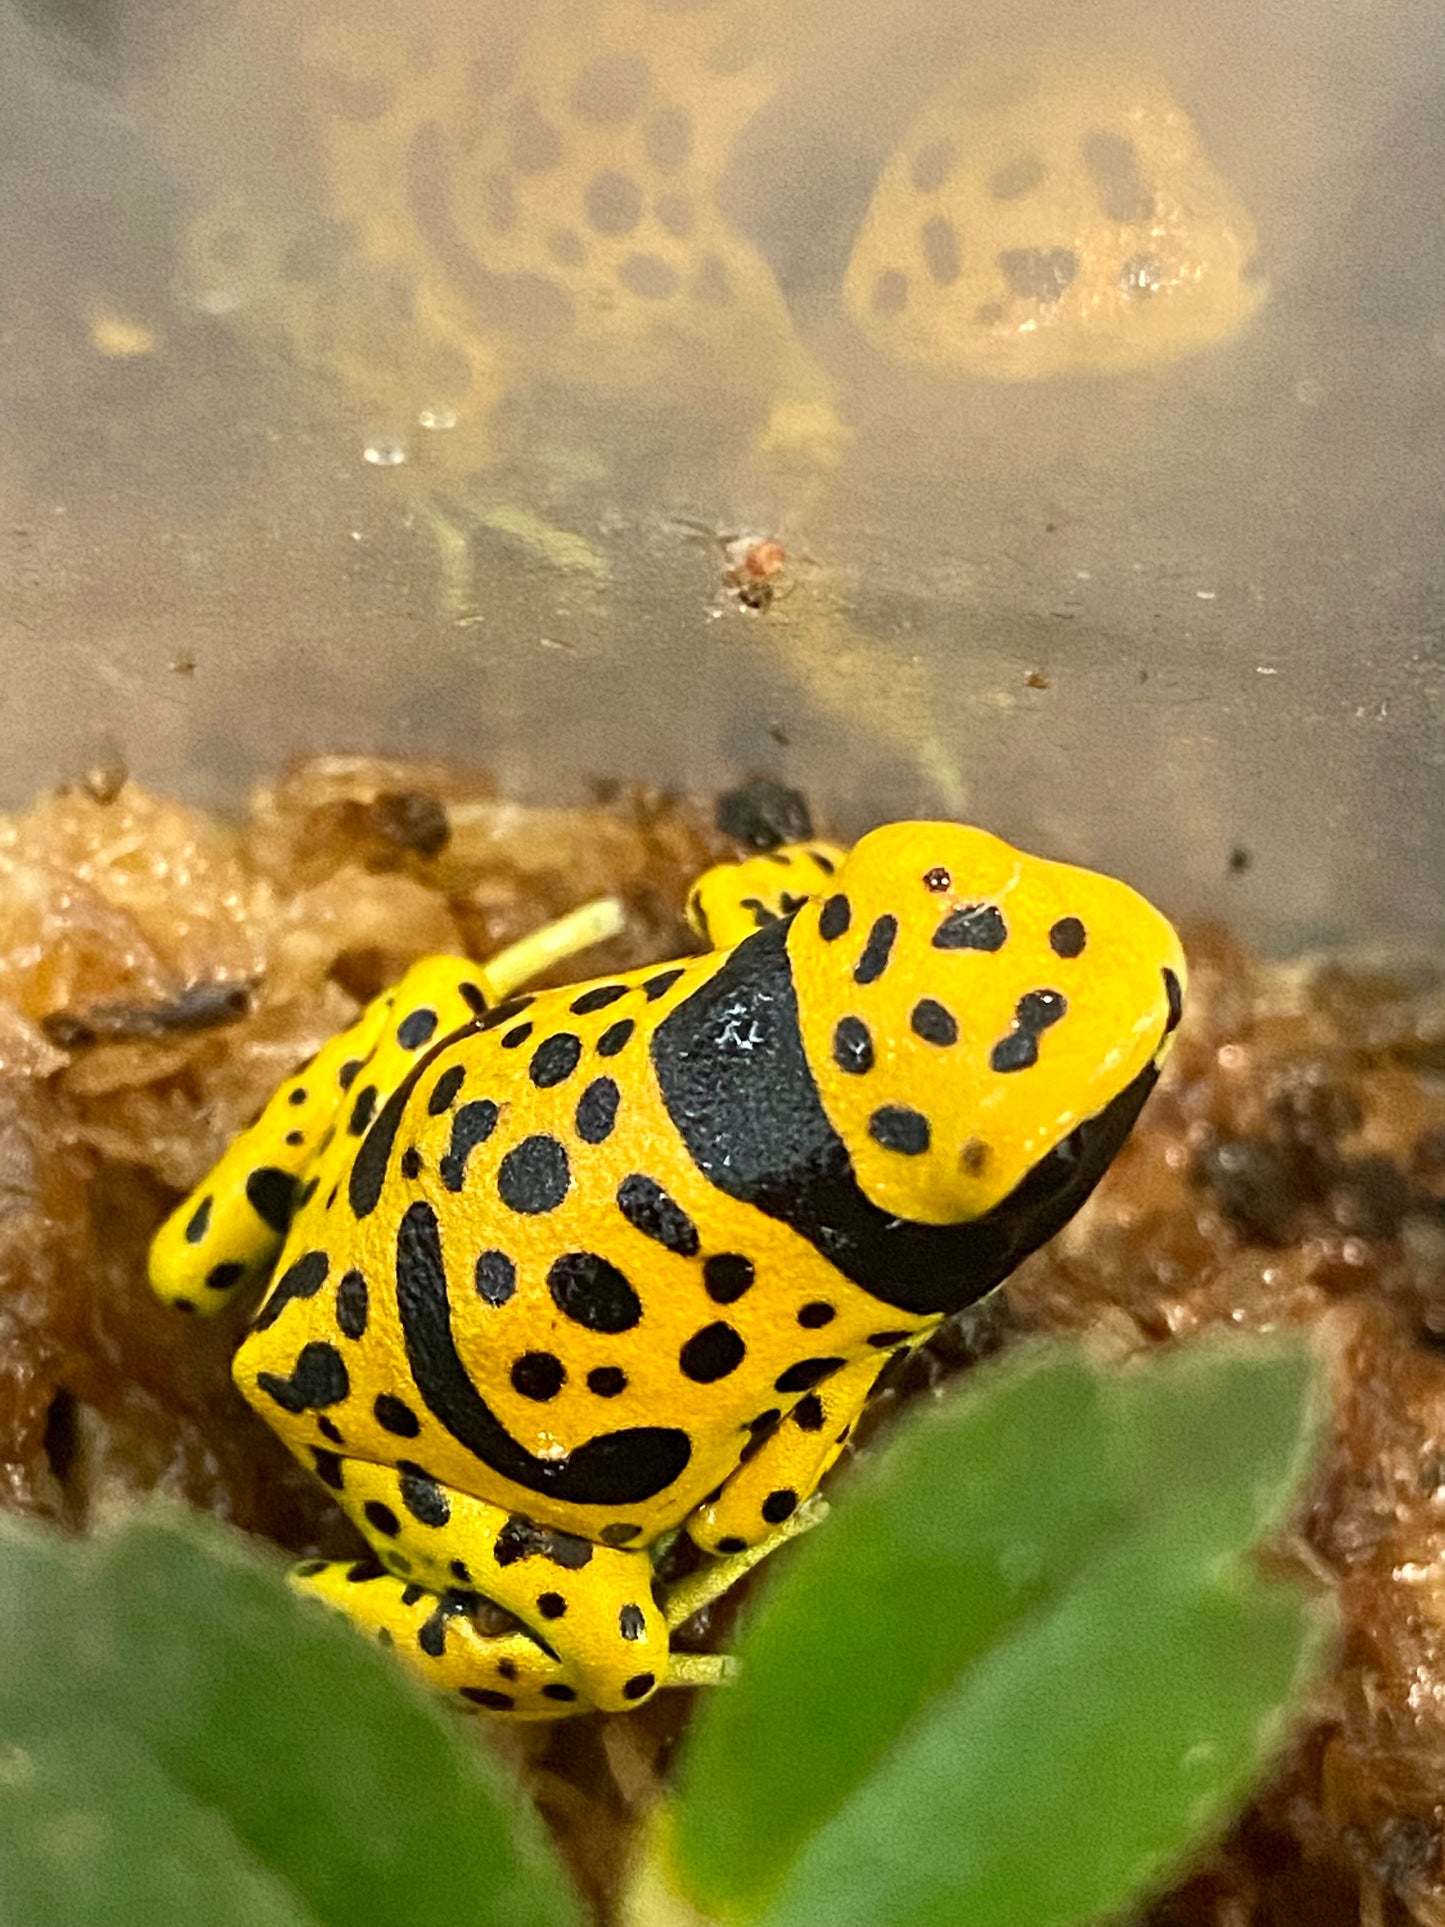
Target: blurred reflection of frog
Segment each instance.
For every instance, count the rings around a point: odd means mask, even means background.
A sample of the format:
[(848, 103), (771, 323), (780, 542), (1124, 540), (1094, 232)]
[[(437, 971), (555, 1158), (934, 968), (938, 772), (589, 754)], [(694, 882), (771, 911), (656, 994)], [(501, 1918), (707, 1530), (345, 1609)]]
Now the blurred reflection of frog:
[(858, 325), (884, 355), (1009, 378), (1123, 370), (1162, 364), (1226, 338), (1255, 310), (1265, 292), (1253, 258), (1254, 224), (1208, 159), (1191, 120), (1155, 75), (1096, 62), (997, 68), (957, 77), (930, 100), (885, 168), (849, 264), (845, 298)]
[[(229, 39), (216, 44), (183, 109), (238, 164), (189, 227), (184, 276), (201, 306), (262, 338), (332, 384), (356, 427), (358, 453), (389, 469), (440, 538), (457, 600), (467, 601), (466, 530), (495, 490), (480, 477), (520, 441), (563, 487), (610, 446), (592, 401), (621, 405), (611, 444), (670, 413), (690, 424), (690, 437), (806, 471), (829, 467), (845, 439), (828, 377), (797, 336), (771, 266), (720, 212), (716, 194), (736, 138), (778, 88), (784, 61), (750, 9), (662, 0), (549, 0), (499, 27), (496, 14), (437, 0), (404, 9), (376, 0), (256, 26), (271, 0), (248, 0)], [(299, 134), (274, 95), (253, 99), (245, 91), (289, 37), (297, 46)], [(299, 137), (315, 143), (314, 158), (286, 148)], [(569, 402), (548, 412), (545, 399), (562, 391)]]
[[(707, 448), (718, 472), (739, 462), (760, 483), (790, 474), (792, 500), (835, 465), (848, 439), (830, 375), (800, 335), (771, 264), (727, 218), (721, 193), (741, 135), (783, 89), (828, 86), (828, 45), (817, 17), (736, 0), (547, 0), (510, 18), (452, 0), (369, 0), (283, 13), (277, 0), (243, 0), (235, 24), (179, 98), (224, 177), (190, 223), (184, 273), (196, 299), (332, 384), (369, 460), (389, 469), (449, 555), (452, 599), (467, 601), (467, 532), (497, 498), (497, 463), (520, 455), (546, 469), (550, 488), (525, 487), (532, 502), (641, 449)], [(1257, 304), (1250, 219), (1205, 158), (1192, 124), (1157, 79), (1069, 62), (1005, 78), (951, 78), (922, 110), (882, 170), (834, 300), (875, 352), (884, 379), (915, 366), (1012, 378), (1159, 363), (1232, 333)]]

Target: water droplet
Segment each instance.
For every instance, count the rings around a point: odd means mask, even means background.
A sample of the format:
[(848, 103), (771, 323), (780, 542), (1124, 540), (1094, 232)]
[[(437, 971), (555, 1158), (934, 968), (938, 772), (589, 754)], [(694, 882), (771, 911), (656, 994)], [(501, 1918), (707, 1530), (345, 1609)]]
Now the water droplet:
[(367, 443), (363, 451), (364, 460), (369, 464), (380, 467), (392, 467), (404, 464), (408, 458), (406, 446), (399, 440), (389, 437), (376, 437)]
[(417, 416), (418, 424), (422, 429), (432, 431), (444, 431), (453, 429), (457, 426), (459, 418), (457, 411), (449, 407), (423, 408)]

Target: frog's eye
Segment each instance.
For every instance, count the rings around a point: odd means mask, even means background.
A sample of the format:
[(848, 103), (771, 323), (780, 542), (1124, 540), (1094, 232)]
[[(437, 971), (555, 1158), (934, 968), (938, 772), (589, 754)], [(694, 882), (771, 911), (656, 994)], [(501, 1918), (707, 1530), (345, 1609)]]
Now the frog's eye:
[(950, 872), (941, 866), (935, 866), (925, 873), (922, 880), (926, 889), (934, 893), (944, 893), (951, 888), (952, 880)]

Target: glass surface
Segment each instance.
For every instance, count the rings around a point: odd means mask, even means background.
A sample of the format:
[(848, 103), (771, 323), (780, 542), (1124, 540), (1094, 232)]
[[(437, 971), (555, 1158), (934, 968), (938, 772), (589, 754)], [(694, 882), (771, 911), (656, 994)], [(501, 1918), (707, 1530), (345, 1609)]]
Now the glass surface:
[(756, 767), (799, 781), (844, 829), (900, 811), (966, 815), (1032, 844), (1120, 870), (1177, 911), (1216, 911), (1264, 942), (1429, 940), (1445, 921), (1445, 434), (1445, 27), (1435, 6), (1328, 0), (1106, 6), (616, 0), (294, 6), (293, 0), (0, 2), (0, 563), (6, 801), (118, 749), (145, 780), (220, 804), (292, 750), (380, 747), (477, 758), (528, 797), (577, 796), (594, 775), (709, 788)]

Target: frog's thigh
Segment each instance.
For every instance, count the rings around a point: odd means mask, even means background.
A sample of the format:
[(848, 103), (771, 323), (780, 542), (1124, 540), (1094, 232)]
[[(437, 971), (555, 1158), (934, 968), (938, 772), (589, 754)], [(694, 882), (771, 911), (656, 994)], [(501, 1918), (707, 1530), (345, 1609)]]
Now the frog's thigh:
[(501, 1005), (529, 978), (616, 932), (623, 917), (616, 899), (599, 899), (547, 924), (482, 963), (444, 954), (421, 959), (364, 1014), (359, 1024), (370, 1027), (371, 1047), (363, 1059), (346, 1067), (345, 1088), (353, 1094), (346, 1128), (360, 1137), (377, 1109), (400, 1087), (430, 1049), (472, 1025), (496, 1022)]
[(715, 949), (729, 949), (762, 926), (791, 914), (812, 896), (826, 891), (846, 852), (823, 842), (784, 845), (767, 853), (736, 862), (718, 864), (701, 875), (687, 897), (687, 921), (705, 945)]
[(150, 1276), (154, 1290), (170, 1303), (204, 1313), (216, 1311), (245, 1286), (260, 1284), (276, 1262), (298, 1195), (339, 1130), (357, 1139), (429, 1045), (466, 1026), (509, 995), (529, 976), (613, 933), (620, 926), (621, 910), (613, 899), (601, 899), (557, 920), (499, 953), (483, 966), (449, 954), (422, 959), (277, 1091), (255, 1123), (237, 1137), (210, 1173), (160, 1228), (150, 1250)]
[(804, 1397), (733, 1474), (715, 1499), (700, 1506), (687, 1521), (687, 1533), (700, 1548), (711, 1553), (734, 1554), (763, 1542), (809, 1496), (832, 1465), (887, 1360), (872, 1354), (842, 1369)]
[(474, 1592), (456, 1587), (440, 1593), (389, 1573), (371, 1558), (350, 1562), (306, 1561), (291, 1570), (292, 1586), (351, 1619), (360, 1629), (396, 1652), (432, 1689), (455, 1694), (468, 1705), (524, 1719), (555, 1718), (590, 1709), (584, 1691), (569, 1681), (562, 1663), (526, 1633), (515, 1629), (495, 1634), (485, 1631), (487, 1608)]
[(310, 1062), (282, 1083), (254, 1123), (236, 1137), (205, 1179), (182, 1202), (156, 1233), (149, 1255), (150, 1282), (158, 1295), (174, 1305), (206, 1314), (218, 1310), (245, 1286), (260, 1284), (277, 1259), (308, 1167), (333, 1136), (341, 1112), (352, 1103), (351, 1086), (371, 1060), (391, 1018), (390, 999), (381, 997), (365, 1008), (354, 1024), (331, 1040)]
[[(341, 1458), (328, 1467), (328, 1479), (341, 1503), (389, 1567), (439, 1595), (458, 1588), (501, 1605), (523, 1623), (553, 1667), (547, 1678), (606, 1711), (636, 1705), (666, 1679), (669, 1630), (652, 1594), (652, 1565), (646, 1553), (606, 1547), (535, 1523), (432, 1480), (421, 1468), (404, 1462), (396, 1468)], [(422, 1643), (418, 1665), (441, 1657)]]
[[(430, 1049), (473, 1024), (495, 1021), (501, 1005), (529, 978), (615, 933), (623, 916), (616, 899), (599, 899), (547, 924), (481, 963), (450, 955), (430, 956), (412, 965), (398, 983), (369, 1006), (356, 1027), (371, 1039), (366, 1054), (341, 1065), (341, 1087), (350, 1094), (347, 1129), (359, 1138), (376, 1112), (408, 1077)], [(315, 1062), (333, 1062), (334, 1043)]]

